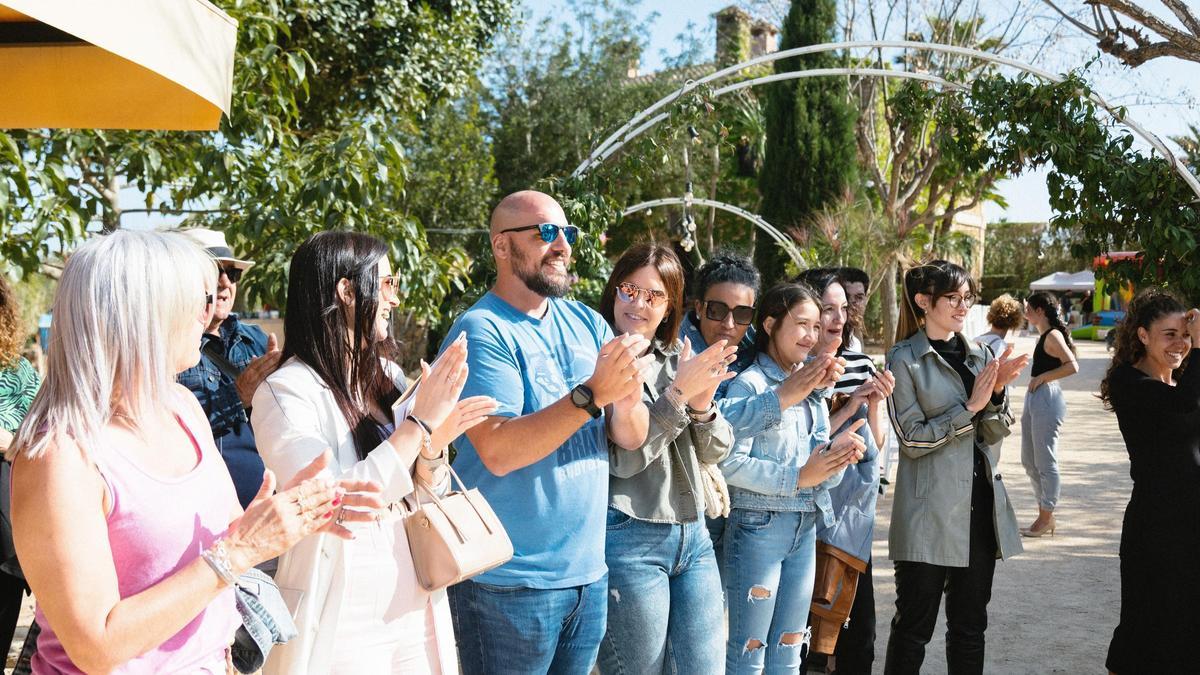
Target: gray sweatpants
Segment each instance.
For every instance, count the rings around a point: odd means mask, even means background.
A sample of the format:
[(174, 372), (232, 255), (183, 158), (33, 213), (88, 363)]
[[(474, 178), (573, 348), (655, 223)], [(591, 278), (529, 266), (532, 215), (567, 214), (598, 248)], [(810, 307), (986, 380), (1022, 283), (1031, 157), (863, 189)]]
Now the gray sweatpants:
[(1041, 509), (1053, 512), (1060, 495), (1060, 479), (1057, 458), (1057, 446), (1066, 411), (1065, 399), (1058, 382), (1051, 382), (1042, 385), (1026, 396), (1022, 421), (1022, 464), (1031, 481), (1035, 497)]

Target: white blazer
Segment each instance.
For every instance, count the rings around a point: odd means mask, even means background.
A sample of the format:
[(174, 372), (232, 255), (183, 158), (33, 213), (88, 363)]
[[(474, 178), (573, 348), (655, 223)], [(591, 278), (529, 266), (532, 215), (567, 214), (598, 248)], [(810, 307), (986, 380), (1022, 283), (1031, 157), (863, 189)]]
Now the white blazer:
[[(305, 364), (293, 357), (265, 380), (254, 393), (251, 416), (257, 447), (266, 466), (275, 472), (279, 485), (287, 482), (328, 447), (335, 457), (328, 471), (335, 477), (373, 480), (382, 486), (384, 502), (399, 500), (415, 490), (409, 467), (403, 466), (391, 444), (385, 440), (362, 460), (358, 459), (350, 429), (329, 387)], [(337, 536), (318, 534), (309, 537), (281, 557), (275, 580), (295, 619), (299, 635), (287, 644), (274, 646), (264, 667), (263, 674), (314, 675), (330, 672), (335, 659), (335, 640), (353, 547)], [(404, 605), (423, 612), (427, 602), (432, 601), (441, 672), (458, 672), (452, 624), (444, 590), (429, 594), (417, 582), (410, 557), (398, 561), (402, 586), (411, 586), (411, 602), (406, 597)], [(394, 528), (397, 550), (408, 550), (402, 519), (370, 524), (354, 524), (353, 528)], [(384, 367), (402, 392), (407, 385), (399, 365), (385, 360)]]

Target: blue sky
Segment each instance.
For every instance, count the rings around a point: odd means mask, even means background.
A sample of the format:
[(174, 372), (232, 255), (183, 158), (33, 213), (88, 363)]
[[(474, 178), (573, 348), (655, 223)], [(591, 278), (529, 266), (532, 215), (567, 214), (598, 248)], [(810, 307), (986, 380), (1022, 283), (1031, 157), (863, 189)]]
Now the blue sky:
[[(1096, 92), (1113, 104), (1127, 106), (1129, 116), (1166, 141), (1168, 136), (1185, 134), (1189, 123), (1200, 125), (1200, 84), (1200, 64), (1171, 59), (1158, 59), (1131, 72), (1105, 55), (1088, 73)], [(642, 64), (643, 72), (653, 71), (661, 65), (660, 53), (676, 51), (675, 39), (692, 22), (710, 44), (713, 38), (711, 14), (735, 2), (728, 0), (642, 0), (638, 12), (648, 19), (657, 13), (657, 18), (649, 22), (651, 41)], [(1005, 218), (1012, 221), (1046, 221), (1051, 215), (1043, 173), (1030, 173), (1000, 184), (1000, 192), (1008, 202), (1007, 210), (990, 203), (984, 208), (990, 221)], [(1068, 36), (1060, 40), (1039, 64), (1054, 73), (1085, 63), (1097, 53), (1094, 45), (1084, 38)], [(525, 5), (536, 20), (547, 15), (565, 17), (570, 15), (564, 0), (525, 0)], [(989, 0), (985, 5), (991, 11), (1014, 0)], [(1155, 0), (1149, 0), (1145, 5), (1154, 11)]]

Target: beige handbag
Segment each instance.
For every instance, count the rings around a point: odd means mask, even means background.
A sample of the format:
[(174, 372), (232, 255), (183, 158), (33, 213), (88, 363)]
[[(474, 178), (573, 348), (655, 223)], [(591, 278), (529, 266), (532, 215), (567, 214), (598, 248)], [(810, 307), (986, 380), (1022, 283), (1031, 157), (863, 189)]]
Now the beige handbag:
[[(426, 591), (441, 589), (500, 566), (512, 558), (513, 547), (504, 527), (478, 489), (467, 490), (453, 469), (446, 466), (452, 478), (450, 494), (440, 497), (420, 478), (415, 478), (416, 491), (404, 500), (407, 512), (404, 525), (418, 581)], [(421, 491), (430, 500), (424, 503), (414, 497)]]

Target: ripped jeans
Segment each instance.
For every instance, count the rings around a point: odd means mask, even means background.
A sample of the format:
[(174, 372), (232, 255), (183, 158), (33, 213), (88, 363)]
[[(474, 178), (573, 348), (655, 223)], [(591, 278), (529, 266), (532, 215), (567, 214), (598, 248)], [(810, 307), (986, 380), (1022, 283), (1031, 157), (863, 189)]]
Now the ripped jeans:
[(728, 614), (728, 637), (726, 649), (726, 672), (731, 675), (744, 673), (791, 674), (798, 672), (803, 658), (807, 655), (809, 638), (808, 619), (815, 577), (815, 526), (818, 512), (766, 511), (734, 508), (729, 515), (724, 540), (724, 576)]

